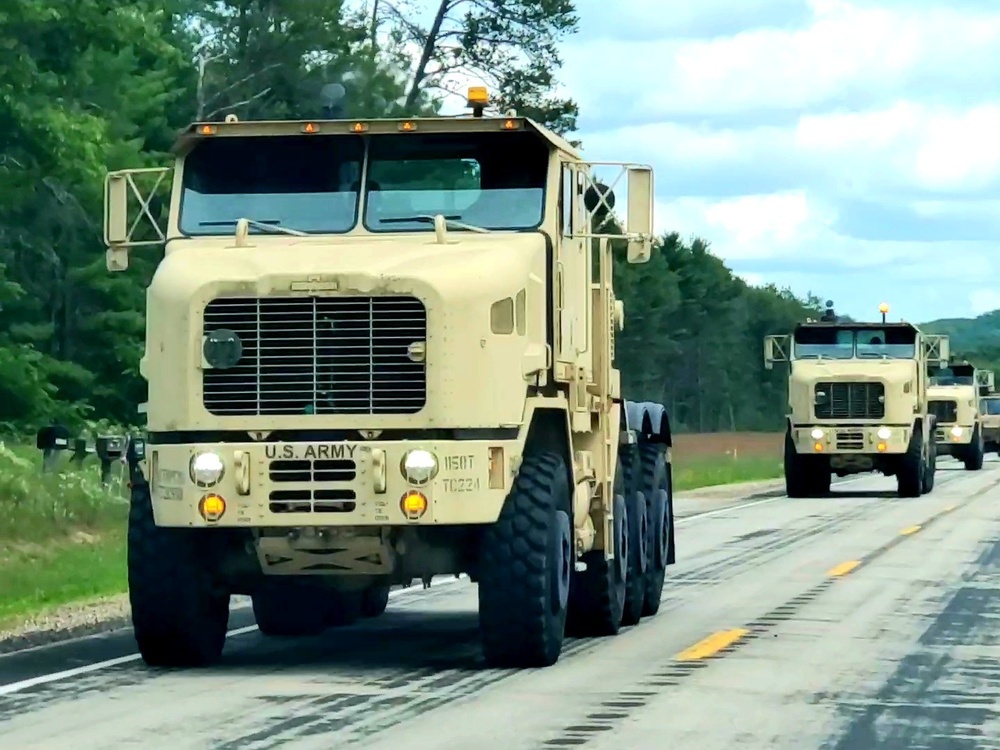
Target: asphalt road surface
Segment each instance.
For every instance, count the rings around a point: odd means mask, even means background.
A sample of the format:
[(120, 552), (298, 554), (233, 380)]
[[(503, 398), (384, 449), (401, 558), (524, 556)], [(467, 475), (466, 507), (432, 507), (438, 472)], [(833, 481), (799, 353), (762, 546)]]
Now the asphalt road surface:
[(143, 667), (127, 630), (0, 656), (0, 749), (9, 750), (111, 750), (115, 748), (246, 750), (364, 748), (368, 750), (546, 750), (581, 747), (591, 750), (722, 750), (758, 748), (800, 750), (1000, 749), (1000, 463), (991, 457), (980, 472), (968, 472), (952, 460), (941, 460), (934, 493), (918, 499), (897, 499), (893, 480), (872, 475), (835, 485), (833, 496), (805, 501), (778, 497), (683, 500), (678, 506), (678, 564), (671, 568), (660, 613), (613, 638), (567, 641), (561, 661), (551, 669), (516, 672), (484, 669), (476, 636), (475, 587), (463, 579), (395, 592), (385, 616), (306, 640), (267, 640), (258, 633), (246, 608), (234, 612), (223, 664), (206, 671), (155, 671)]

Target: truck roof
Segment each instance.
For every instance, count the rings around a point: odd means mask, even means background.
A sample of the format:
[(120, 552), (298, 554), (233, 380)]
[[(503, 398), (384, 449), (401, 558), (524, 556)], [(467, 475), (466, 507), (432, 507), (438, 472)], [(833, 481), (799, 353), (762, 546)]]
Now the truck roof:
[(275, 135), (349, 135), (353, 134), (414, 132), (427, 133), (459, 133), (513, 131), (530, 131), (538, 134), (553, 147), (578, 160), (583, 158), (575, 147), (562, 137), (533, 120), (525, 117), (488, 116), (478, 117), (465, 115), (457, 117), (379, 118), (289, 120), (256, 120), (225, 122), (193, 122), (179, 134), (171, 150), (173, 154), (180, 156), (191, 150), (196, 142), (207, 138), (268, 136)]
[(907, 329), (917, 331), (921, 330), (916, 326), (907, 322), (844, 322), (813, 321), (809, 322), (801, 322), (796, 325), (796, 330), (803, 328), (834, 329), (884, 329), (888, 328)]

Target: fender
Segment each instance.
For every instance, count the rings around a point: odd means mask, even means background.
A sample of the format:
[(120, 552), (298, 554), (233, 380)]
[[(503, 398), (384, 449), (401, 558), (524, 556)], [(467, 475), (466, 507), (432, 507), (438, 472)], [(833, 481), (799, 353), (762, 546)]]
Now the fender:
[(672, 437), (667, 409), (662, 405), (654, 402), (633, 402), (625, 400), (621, 412), (625, 430), (636, 432), (644, 442), (661, 444), (667, 447), (672, 447)]

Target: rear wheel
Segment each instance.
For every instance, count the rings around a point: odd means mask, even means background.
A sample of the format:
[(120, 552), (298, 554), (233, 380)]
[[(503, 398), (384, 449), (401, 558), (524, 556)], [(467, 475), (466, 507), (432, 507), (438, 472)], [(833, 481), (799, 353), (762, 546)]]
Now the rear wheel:
[(147, 665), (157, 667), (189, 667), (210, 665), (220, 658), (225, 642), (229, 616), (229, 593), (212, 578), (210, 563), (197, 544), (201, 530), (165, 528), (155, 526), (148, 485), (135, 485), (131, 493), (127, 545), (127, 572), (133, 631), (141, 657)]
[(587, 565), (584, 571), (574, 571), (571, 583), (567, 629), (575, 637), (594, 637), (614, 635), (620, 631), (625, 606), (629, 547), (627, 508), (623, 494), (615, 494), (613, 501), (613, 515), (612, 530), (615, 540), (615, 557), (607, 560), (604, 549), (593, 549), (584, 554), (580, 560)]
[(667, 461), (664, 446), (650, 443), (641, 443), (638, 448), (641, 471), (640, 488), (647, 502), (647, 564), (644, 579), (644, 593), (643, 616), (649, 617), (657, 614), (660, 607), (666, 567), (674, 562), (674, 538), (672, 504), (672, 464)]

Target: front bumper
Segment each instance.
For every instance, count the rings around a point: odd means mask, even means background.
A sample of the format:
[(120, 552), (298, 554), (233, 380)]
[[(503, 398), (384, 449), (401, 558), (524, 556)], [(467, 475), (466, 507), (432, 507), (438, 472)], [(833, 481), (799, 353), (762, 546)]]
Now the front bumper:
[(819, 424), (805, 425), (795, 425), (792, 433), (796, 451), (801, 454), (826, 455), (852, 454), (857, 455), (889, 455), (906, 453), (912, 431), (910, 425), (840, 425), (836, 426)]
[[(370, 526), (463, 524), (488, 524), (497, 520), (509, 489), (519, 447), (517, 441), (455, 441), (395, 442), (367, 442), (182, 444), (149, 445), (142, 469), (150, 485), (156, 524), (175, 527), (243, 527)], [(410, 450), (425, 450), (437, 457), (438, 469), (434, 477), (424, 486), (409, 484), (401, 469), (404, 457)], [(209, 487), (196, 486), (189, 472), (192, 458), (199, 453), (216, 453), (226, 468), (217, 483)], [(199, 502), (212, 493), (225, 500), (225, 512), (215, 521), (206, 521), (199, 509)], [(415, 488), (426, 498), (426, 510), (416, 518), (405, 514), (401, 504), (404, 495)]]
[[(974, 430), (973, 425), (960, 425), (947, 424), (943, 425), (938, 425), (935, 435), (937, 445), (950, 445), (959, 446), (971, 444)], [(954, 434), (956, 429), (962, 431), (958, 434)]]

